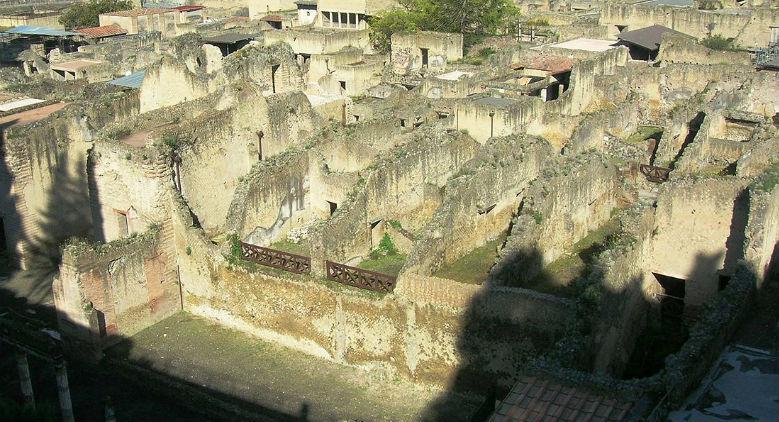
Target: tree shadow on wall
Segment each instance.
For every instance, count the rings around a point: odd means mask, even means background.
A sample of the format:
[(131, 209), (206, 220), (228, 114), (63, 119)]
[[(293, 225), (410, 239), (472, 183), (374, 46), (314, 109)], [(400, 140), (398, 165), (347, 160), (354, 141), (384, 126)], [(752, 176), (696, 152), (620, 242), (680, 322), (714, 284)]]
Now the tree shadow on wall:
[[(462, 330), (457, 340), (457, 349), (461, 362), (447, 390), (425, 410), (424, 421), (466, 420), (475, 422), (487, 420), (494, 410), (495, 400), (503, 399), (520, 374), (532, 374), (537, 362), (552, 362), (554, 366), (586, 372), (604, 373), (617, 378), (638, 378), (653, 375), (664, 368), (666, 357), (679, 351), (687, 339), (691, 321), (685, 318), (684, 291), (679, 298), (672, 284), (655, 284), (650, 292), (645, 291), (646, 284), (641, 276), (628, 277), (620, 286), (606, 286), (604, 272), (591, 257), (588, 266), (570, 288), (575, 292), (568, 320), (555, 319), (555, 314), (544, 314), (553, 301), (518, 302), (500, 299), (505, 287), (485, 285), (469, 305), (463, 316)], [(485, 398), (482, 407), (472, 415), (452, 416), (450, 409), (456, 408), (461, 401), (463, 392), (474, 392)], [(715, 274), (723, 258), (721, 254), (715, 257), (703, 255), (695, 256), (694, 274)], [(515, 255), (518, 262), (543, 263), (543, 253), (535, 248)], [(515, 326), (491, 318), (497, 309), (520, 319)], [(529, 292), (529, 296), (539, 296), (538, 292)], [(512, 284), (508, 278), (503, 283)]]
[[(456, 341), (456, 347), (460, 362), (445, 392), (427, 407), (422, 419), (426, 421), (484, 421), (492, 414), (496, 400), (502, 399), (516, 380), (524, 365), (537, 357), (551, 353), (560, 342), (566, 342), (581, 335), (585, 327), (579, 321), (575, 307), (569, 308), (565, 305), (568, 301), (538, 292), (505, 286), (516, 283), (507, 275), (521, 269), (522, 265), (540, 266), (543, 261), (543, 255), (537, 248), (517, 252), (513, 257), (519, 265), (509, 265), (505, 267), (504, 278), (499, 281), (495, 278), (489, 280), (471, 300), (462, 316), (461, 330)], [(470, 414), (453, 414), (453, 410), (462, 409), (463, 395), (477, 395), (483, 404)], [(561, 314), (549, 309), (557, 309), (557, 305), (570, 311), (569, 317), (555, 320), (555, 316)], [(520, 303), (519, 295), (525, 295)]]
[(38, 303), (51, 303), (51, 284), (54, 276), (58, 273), (61, 262), (63, 243), (70, 238), (92, 238), (92, 229), (88, 186), (86, 182), (86, 170), (83, 159), (78, 159), (71, 165), (66, 152), (59, 152), (56, 156), (56, 160), (51, 171), (51, 186), (48, 190), (46, 200), (42, 207), (36, 210), (38, 218), (38, 231), (31, 236), (24, 236), (25, 248), (26, 269), (16, 274), (11, 281), (11, 285), (20, 288), (19, 292), (29, 300)]

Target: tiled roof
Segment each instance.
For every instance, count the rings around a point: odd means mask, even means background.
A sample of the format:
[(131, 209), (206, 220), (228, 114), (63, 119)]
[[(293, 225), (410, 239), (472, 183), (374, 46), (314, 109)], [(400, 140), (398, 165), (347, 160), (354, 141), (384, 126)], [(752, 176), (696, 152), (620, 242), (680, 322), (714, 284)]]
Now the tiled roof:
[(283, 17), (280, 15), (267, 15), (260, 19), (260, 20), (270, 22), (281, 22), (283, 21)]
[(147, 9), (138, 9), (119, 11), (104, 13), (103, 15), (113, 16), (128, 17), (133, 17), (146, 15), (150, 15), (161, 14), (174, 11), (173, 9), (153, 8)]
[(76, 31), (83, 34), (87, 38), (100, 38), (126, 34), (128, 32), (115, 23), (111, 25), (86, 28), (78, 29)]
[(180, 6), (173, 8), (175, 10), (181, 12), (189, 12), (194, 11), (201, 10), (205, 8), (205, 6), (199, 5), (189, 5), (187, 6)]
[(630, 411), (633, 406), (631, 402), (620, 401), (597, 394), (536, 377), (523, 376), (512, 389), (508, 395), (501, 403), (491, 418), (489, 422), (542, 421), (588, 421), (613, 422), (627, 420)]
[(522, 63), (513, 64), (511, 67), (516, 70), (525, 68), (527, 69), (542, 70), (554, 75), (571, 70), (575, 61), (572, 59), (566, 57), (547, 56), (543, 57), (538, 57)]

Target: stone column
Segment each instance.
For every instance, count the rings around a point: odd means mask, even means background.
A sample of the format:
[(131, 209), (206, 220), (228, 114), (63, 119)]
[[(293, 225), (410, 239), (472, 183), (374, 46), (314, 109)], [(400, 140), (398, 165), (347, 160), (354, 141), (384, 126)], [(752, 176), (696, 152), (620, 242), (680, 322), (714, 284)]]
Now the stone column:
[(75, 422), (71, 400), (69, 388), (67, 370), (65, 362), (62, 361), (55, 364), (57, 387), (59, 399), (61, 414), (63, 422)]
[(19, 351), (16, 355), (18, 372), (19, 374), (21, 390), (26, 404), (35, 408), (35, 403), (33, 391), (27, 356), (28, 355), (24, 352)]

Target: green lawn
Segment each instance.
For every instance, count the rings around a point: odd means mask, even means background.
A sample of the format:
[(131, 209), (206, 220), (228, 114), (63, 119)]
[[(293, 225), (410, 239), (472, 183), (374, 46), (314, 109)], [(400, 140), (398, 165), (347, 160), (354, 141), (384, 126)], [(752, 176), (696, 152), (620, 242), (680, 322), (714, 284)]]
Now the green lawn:
[(453, 262), (440, 268), (433, 276), (471, 284), (482, 284), (487, 278), (490, 269), (495, 262), (497, 257), (497, 248), (505, 241), (505, 235), (501, 237), (473, 250), (469, 253)]

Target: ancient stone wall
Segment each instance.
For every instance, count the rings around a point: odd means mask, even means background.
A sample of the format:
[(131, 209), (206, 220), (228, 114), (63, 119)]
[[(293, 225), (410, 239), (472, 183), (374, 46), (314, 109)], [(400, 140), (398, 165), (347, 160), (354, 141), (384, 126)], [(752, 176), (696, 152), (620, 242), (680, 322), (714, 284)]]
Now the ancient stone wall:
[(300, 222), (298, 218), (305, 210), (310, 208), (311, 196), (310, 197), (309, 153), (299, 150), (292, 150), (256, 164), (249, 173), (239, 182), (228, 211), (225, 226), (225, 230), (237, 233), (240, 238), (252, 244), (266, 245), (283, 230), (288, 230), (290, 226)]
[(512, 217), (517, 210), (524, 191), (532, 180), (538, 176), (551, 153), (551, 147), (545, 142), (535, 139), (516, 136), (495, 139), (480, 150), (475, 159), (465, 165), (456, 176), (447, 184), (443, 202), (426, 226), (421, 238), (416, 243), (404, 267), (404, 272), (428, 276), (433, 274), (443, 265), (451, 262), (507, 231)]
[(365, 256), (372, 249), (370, 230), (371, 223), (388, 219), (411, 220), (418, 219), (417, 210), (423, 207), (430, 186), (440, 187), (467, 161), (475, 155), (478, 145), (470, 138), (461, 134), (449, 134), (438, 128), (433, 128), (417, 134), (413, 141), (398, 147), (372, 165), (369, 171), (358, 184), (332, 217), (314, 229), (311, 236), (312, 254), (317, 270), (323, 271), (324, 259), (340, 262), (345, 262)]
[(744, 65), (748, 66), (752, 64), (752, 60), (748, 52), (743, 52), (719, 51), (712, 50), (698, 43), (696, 40), (681, 36), (673, 36), (666, 34), (663, 38), (658, 55), (656, 60), (661, 62), (676, 63), (688, 63), (705, 65), (722, 64)]
[(232, 83), (240, 80), (252, 82), (262, 88), (263, 92), (269, 94), (299, 90), (303, 85), (302, 74), (289, 47), (282, 45), (263, 47), (258, 43), (252, 43), (224, 58), (209, 53), (213, 51), (213, 46), (205, 45), (201, 48), (190, 47), (189, 51), (182, 47), (177, 56), (166, 56), (158, 63), (147, 68), (143, 82), (140, 88), (140, 108), (142, 113), (205, 97)]
[(308, 28), (304, 29), (295, 29), (289, 28), (284, 30), (270, 31), (264, 33), (264, 42), (266, 46), (271, 46), (278, 43), (285, 43), (289, 45), (296, 54), (306, 54), (310, 55), (321, 54), (333, 54), (345, 48), (350, 47), (360, 49), (366, 52), (371, 52), (369, 34), (368, 30), (343, 31), (325, 30), (313, 31)]
[(184, 146), (179, 151), (181, 158), (180, 175), (183, 194), (203, 226), (208, 229), (220, 227), (223, 223), (240, 178), (246, 175), (255, 163), (281, 153), (290, 147), (301, 143), (319, 128), (320, 121), (304, 94), (298, 92), (264, 96), (249, 86), (237, 91), (233, 106), (223, 110), (215, 111), (180, 124), (175, 135)]
[(759, 288), (772, 271), (776, 273), (779, 262), (779, 225), (779, 185), (775, 181), (777, 176), (776, 165), (765, 174), (758, 178), (756, 183), (751, 186), (749, 192), (749, 214), (745, 237), (744, 260), (750, 264), (754, 271)]
[(749, 199), (744, 190), (746, 181), (735, 178), (720, 179), (684, 179), (663, 184), (657, 203), (651, 258), (647, 261), (650, 272), (686, 280), (685, 304), (698, 307), (717, 294), (720, 275), (732, 275), (737, 260), (743, 257), (744, 232), (749, 211)]
[(55, 303), (58, 313), (59, 327), (64, 336), (88, 344), (96, 352), (157, 322), (180, 310), (181, 304), (175, 254), (172, 248), (172, 226), (168, 222), (141, 235), (94, 247), (84, 243), (75, 243), (66, 247), (60, 272), (53, 284)]
[(547, 168), (524, 196), (520, 212), (514, 220), (511, 232), (499, 254), (498, 262), (491, 270), (491, 275), (505, 285), (532, 280), (547, 265), (560, 257), (591, 231), (597, 229), (608, 220), (617, 204), (619, 193), (618, 172), (600, 154), (592, 152), (548, 163)]
[(96, 240), (108, 242), (133, 234), (146, 232), (150, 225), (160, 224), (170, 217), (165, 194), (165, 187), (173, 184), (169, 157), (152, 148), (137, 149), (116, 141), (97, 141), (91, 150), (86, 164), (89, 189), (89, 202)]
[(392, 49), (391, 53), (393, 69), (395, 73), (402, 75), (419, 71), (424, 67), (433, 72), (440, 72), (445, 70), (448, 62), (458, 60), (463, 57), (463, 34), (456, 34), (421, 31), (410, 33), (393, 33), (391, 39)]
[(592, 354), (592, 368), (595, 373), (621, 375), (632, 353), (637, 339), (646, 325), (647, 317), (653, 308), (658, 306), (657, 293), (662, 293), (662, 288), (646, 269), (652, 246), (652, 228), (655, 224), (655, 216), (651, 209), (639, 204), (625, 212), (620, 218), (620, 232), (617, 238), (611, 242), (609, 249), (600, 254), (589, 277), (595, 284), (600, 286), (601, 293), (594, 298), (598, 302), (596, 315), (593, 324), (590, 347)]
[(628, 30), (637, 29), (654, 25), (662, 25), (697, 38), (703, 38), (709, 35), (718, 35), (727, 38), (734, 38), (737, 45), (746, 48), (758, 48), (767, 46), (770, 40), (770, 26), (775, 25), (779, 20), (779, 9), (743, 9), (736, 13), (725, 11), (706, 11), (693, 8), (683, 8), (667, 6), (655, 7), (609, 3), (601, 9), (600, 21), (601, 25), (626, 25)]

